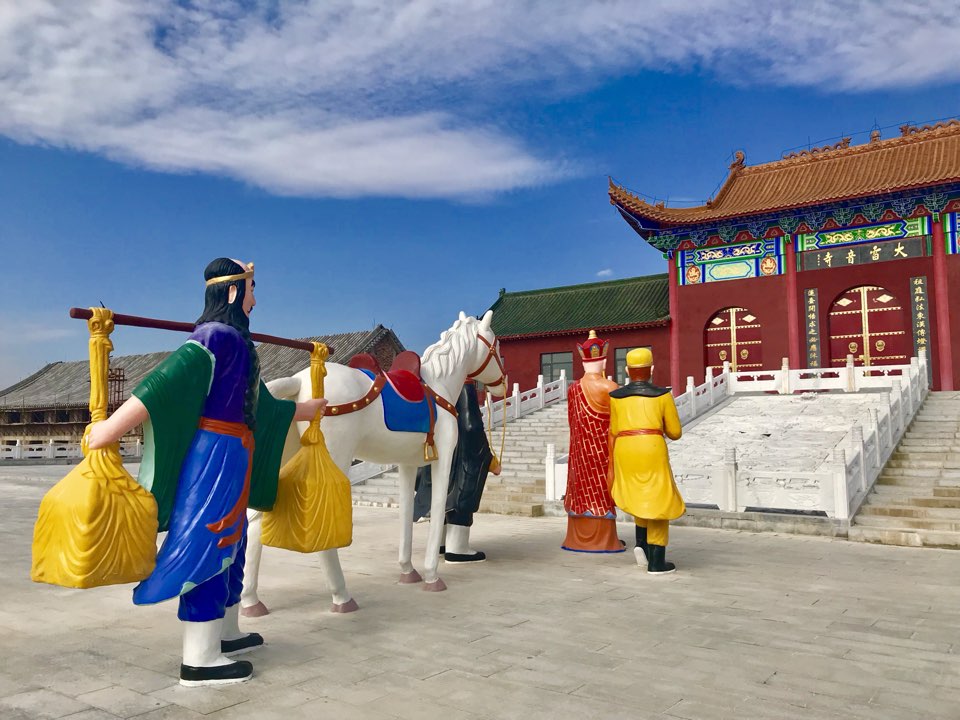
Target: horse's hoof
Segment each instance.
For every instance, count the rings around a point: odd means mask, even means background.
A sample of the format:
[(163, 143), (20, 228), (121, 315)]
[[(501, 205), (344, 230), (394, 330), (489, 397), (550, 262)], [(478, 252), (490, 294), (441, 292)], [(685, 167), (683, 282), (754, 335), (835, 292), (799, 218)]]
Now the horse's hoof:
[(402, 584), (415, 584), (423, 581), (423, 579), (419, 572), (414, 569), (408, 573), (401, 573), (399, 582)]
[(241, 605), (240, 614), (244, 617), (261, 617), (269, 614), (269, 610), (262, 601), (258, 601), (256, 604), (248, 607), (242, 607)]
[(424, 584), (424, 590), (430, 592), (436, 592), (445, 591), (447, 587), (442, 579), (438, 578), (432, 582), (428, 582)]
[(351, 598), (350, 600), (343, 604), (332, 603), (331, 608), (331, 612), (336, 613), (348, 613), (358, 611), (359, 607), (355, 599)]

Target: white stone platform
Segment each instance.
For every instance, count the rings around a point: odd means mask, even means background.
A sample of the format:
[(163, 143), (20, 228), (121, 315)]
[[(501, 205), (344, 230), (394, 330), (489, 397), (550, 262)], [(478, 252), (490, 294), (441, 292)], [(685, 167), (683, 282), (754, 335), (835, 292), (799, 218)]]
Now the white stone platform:
[[(441, 567), (450, 590), (434, 594), (396, 583), (397, 510), (355, 508), (354, 544), (341, 554), (349, 583), (362, 609), (352, 615), (332, 615), (316, 558), (266, 548), (260, 594), (274, 613), (246, 625), (266, 636), (268, 646), (250, 655), (257, 673), (249, 684), (189, 690), (176, 684), (180, 638), (174, 603), (140, 609), (130, 604), (130, 586), (75, 591), (33, 584), (28, 580), (31, 531), (40, 497), (65, 467), (0, 468), (4, 513), (0, 525), (0, 565), (4, 582), (0, 618), (0, 719), (11, 720), (42, 718), (163, 720), (173, 718), (244, 720), (436, 718), (440, 720), (583, 718), (685, 720), (932, 720), (957, 719), (960, 706), (960, 606), (957, 602), (957, 552), (877, 546), (828, 539), (674, 527), (668, 556), (682, 569), (671, 577), (651, 578), (634, 565), (630, 554), (596, 556), (563, 552), (564, 519), (478, 515), (472, 535), (491, 560), (478, 565)], [(416, 555), (422, 556), (426, 526), (414, 527)], [(623, 525), (620, 536), (631, 540), (632, 527)]]
[(850, 430), (853, 424), (866, 422), (871, 408), (886, 407), (888, 394), (884, 392), (862, 392), (853, 394), (830, 393), (826, 394), (736, 396), (711, 413), (691, 423), (680, 440), (669, 444), (669, 452), (675, 468), (709, 467), (723, 462), (725, 448), (736, 447), (739, 467), (758, 470), (814, 471), (822, 464)]

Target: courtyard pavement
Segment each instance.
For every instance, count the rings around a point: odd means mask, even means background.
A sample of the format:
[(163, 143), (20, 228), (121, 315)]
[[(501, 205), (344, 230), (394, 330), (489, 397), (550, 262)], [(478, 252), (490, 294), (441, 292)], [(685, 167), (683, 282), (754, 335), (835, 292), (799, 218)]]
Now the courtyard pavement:
[[(106, 718), (354, 719), (619, 718), (778, 720), (836, 718), (908, 720), (960, 718), (960, 552), (866, 545), (839, 540), (682, 527), (673, 529), (668, 556), (681, 568), (675, 576), (652, 578), (633, 564), (632, 553), (597, 556), (562, 552), (565, 519), (477, 515), (472, 536), (491, 560), (477, 565), (441, 565), (449, 591), (436, 594), (397, 584), (397, 510), (355, 508), (353, 545), (341, 553), (348, 583), (362, 610), (334, 616), (315, 557), (266, 548), (260, 594), (273, 613), (245, 624), (265, 636), (269, 645), (250, 655), (256, 676), (243, 685), (190, 689), (177, 685), (181, 636), (174, 602), (141, 609), (131, 604), (131, 585), (82, 591), (32, 584), (29, 579), (31, 532), (40, 497), (66, 470), (65, 466), (0, 468), (4, 514), (0, 522), (0, 564), (3, 581), (0, 609), (0, 718), (99, 720)], [(415, 526), (416, 565), (421, 567), (427, 527)], [(632, 526), (622, 525), (620, 537), (632, 539)]]

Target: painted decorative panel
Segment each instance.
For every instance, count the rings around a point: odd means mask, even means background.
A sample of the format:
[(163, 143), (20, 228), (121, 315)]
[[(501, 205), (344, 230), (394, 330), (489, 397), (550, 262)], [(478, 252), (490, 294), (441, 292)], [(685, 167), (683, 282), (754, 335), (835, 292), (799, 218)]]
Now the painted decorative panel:
[(960, 251), (958, 248), (958, 223), (960, 223), (960, 213), (954, 212), (943, 214), (943, 218), (945, 229), (946, 250), (948, 254), (958, 254)]
[(798, 235), (798, 248), (800, 252), (814, 251), (838, 246), (868, 243), (913, 237), (922, 237), (930, 234), (930, 216), (924, 216), (874, 225), (808, 233)]
[(813, 270), (865, 264), (909, 258), (922, 257), (926, 254), (926, 237), (909, 237), (904, 239), (883, 241), (810, 251), (801, 254), (801, 270)]
[(678, 251), (677, 260), (681, 285), (690, 285), (727, 280), (780, 275), (784, 270), (784, 262), (781, 238), (772, 238), (737, 244)]

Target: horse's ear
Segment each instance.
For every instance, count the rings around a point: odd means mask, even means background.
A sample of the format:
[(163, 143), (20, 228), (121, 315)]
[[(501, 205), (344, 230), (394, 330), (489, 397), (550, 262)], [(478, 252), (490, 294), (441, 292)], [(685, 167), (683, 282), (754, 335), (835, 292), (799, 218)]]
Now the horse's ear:
[(490, 330), (492, 321), (493, 311), (488, 309), (484, 315), (481, 322), (481, 329), (486, 330)]
[(467, 318), (465, 313), (462, 311), (460, 311), (459, 316), (459, 321), (466, 321)]

